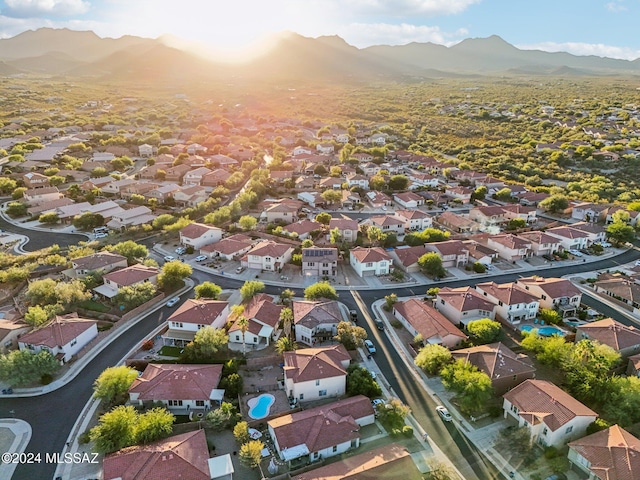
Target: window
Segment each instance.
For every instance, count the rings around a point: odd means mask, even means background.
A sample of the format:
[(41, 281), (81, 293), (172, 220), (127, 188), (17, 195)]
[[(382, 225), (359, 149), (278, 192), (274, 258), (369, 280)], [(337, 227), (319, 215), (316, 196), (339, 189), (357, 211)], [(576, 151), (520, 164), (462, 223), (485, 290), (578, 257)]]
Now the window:
[(441, 299), (440, 302), (443, 306), (445, 304), (445, 300), (443, 299)]
[(327, 390), (319, 390), (318, 395), (318, 396), (323, 397), (321, 396), (326, 396), (327, 394)]
[(334, 453), (337, 452), (337, 447), (335, 444), (332, 448), (332, 450)]
[(542, 297), (541, 297), (544, 301), (545, 299), (546, 301), (547, 297), (546, 295), (542, 295)]
[(498, 302), (499, 306), (503, 306), (503, 302), (501, 301)]
[(511, 411), (515, 413), (517, 416), (519, 412), (519, 410), (516, 406), (512, 404), (511, 407)]
[(200, 407), (204, 407), (205, 403), (203, 400), (196, 400), (196, 406)]
[(318, 378), (315, 383), (316, 386), (319, 386), (320, 385), (320, 381)]
[(201, 329), (206, 327), (206, 325), (204, 325), (200, 324), (196, 326), (198, 327), (196, 328)]
[(181, 400), (169, 400), (168, 403), (169, 406), (181, 406), (183, 405), (183, 401)]
[(73, 346), (77, 344), (77, 339), (74, 338), (70, 343), (70, 346)]
[(236, 335), (235, 338), (236, 341), (240, 341), (240, 335)]
[(370, 268), (371, 266), (372, 268), (373, 264), (372, 262), (368, 262), (367, 264), (366, 262), (366, 267)]
[(545, 436), (547, 435), (548, 431), (547, 427), (546, 426), (543, 430), (542, 435)]
[(573, 426), (570, 426), (566, 428), (565, 433), (568, 434), (572, 432), (573, 428)]
[(304, 393), (300, 393), (299, 399), (302, 400), (304, 399)]

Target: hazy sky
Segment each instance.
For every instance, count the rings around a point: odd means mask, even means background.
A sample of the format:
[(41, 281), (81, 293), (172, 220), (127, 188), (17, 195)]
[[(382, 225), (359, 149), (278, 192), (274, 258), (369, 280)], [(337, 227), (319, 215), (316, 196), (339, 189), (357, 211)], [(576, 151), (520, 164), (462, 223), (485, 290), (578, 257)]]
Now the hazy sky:
[(102, 37), (117, 37), (128, 34), (155, 38), (165, 33), (222, 47), (245, 45), (268, 33), (290, 30), (306, 36), (339, 35), (352, 45), (363, 47), (376, 44), (404, 44), (414, 41), (451, 45), (470, 37), (485, 37), (496, 34), (520, 48), (537, 49), (633, 59), (640, 57), (640, 37), (637, 24), (640, 19), (640, 0), (337, 0), (0, 0), (0, 37), (7, 38), (26, 30), (42, 27), (66, 27), (77, 30), (92, 30)]

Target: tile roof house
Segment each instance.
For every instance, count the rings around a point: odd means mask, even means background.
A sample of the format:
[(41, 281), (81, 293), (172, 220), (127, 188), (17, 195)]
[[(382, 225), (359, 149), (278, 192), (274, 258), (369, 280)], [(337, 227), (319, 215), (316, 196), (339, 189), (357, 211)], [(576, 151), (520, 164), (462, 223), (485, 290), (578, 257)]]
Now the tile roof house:
[(384, 233), (394, 233), (399, 235), (404, 234), (405, 229), (404, 220), (392, 215), (379, 215), (377, 216), (372, 216), (363, 222), (364, 224), (371, 225), (377, 227)]
[(546, 381), (528, 379), (503, 395), (503, 403), (504, 417), (516, 421), (519, 426), (527, 426), (533, 441), (543, 446), (552, 446), (559, 447), (572, 440), (584, 436), (587, 428), (599, 415), (555, 385)]
[(325, 347), (301, 349), (284, 353), (284, 367), (285, 391), (290, 399), (296, 399), (302, 402), (326, 399), (330, 397), (340, 397), (346, 393), (346, 370), (350, 363), (351, 357), (342, 344)]
[(42, 204), (59, 199), (63, 196), (55, 185), (50, 187), (41, 187), (29, 189), (24, 191), (23, 196), (24, 200), (31, 206)]
[(615, 298), (619, 301), (623, 302), (633, 308), (634, 313), (640, 312), (640, 285), (630, 278), (617, 273), (613, 274), (604, 273), (598, 276), (598, 280), (594, 284), (595, 291)]
[(561, 241), (556, 237), (540, 231), (531, 231), (529, 232), (522, 232), (518, 236), (530, 243), (529, 249), (534, 256), (550, 255), (560, 250), (561, 248)]
[(141, 406), (146, 402), (162, 402), (170, 412), (181, 414), (196, 410), (208, 410), (214, 406), (213, 401), (222, 401), (222, 393), (218, 388), (222, 373), (222, 364), (200, 364), (196, 365), (184, 364), (157, 364), (149, 363), (143, 373), (134, 380), (128, 390), (130, 402)]
[(578, 471), (587, 476), (587, 480), (635, 480), (640, 478), (640, 440), (616, 424), (607, 429), (592, 434), (569, 443), (568, 458), (573, 471)]
[(295, 341), (310, 346), (315, 346), (318, 341), (331, 340), (337, 333), (337, 324), (345, 320), (341, 310), (337, 302), (332, 300), (327, 300), (323, 301), (292, 301), (293, 321), (295, 332)]
[(180, 238), (180, 244), (186, 246), (190, 246), (194, 248), (194, 250), (200, 249), (206, 245), (218, 242), (222, 239), (222, 229), (214, 226), (200, 223), (191, 223), (180, 230), (179, 234)]
[(367, 198), (370, 203), (372, 207), (377, 208), (384, 206), (392, 206), (393, 202), (392, 198), (386, 194), (382, 192), (374, 191), (370, 191), (366, 193)]
[(23, 175), (22, 174), (22, 179), (26, 188), (30, 189), (34, 189), (41, 188), (49, 186), (49, 177), (39, 173), (35, 172), (29, 172)]
[(290, 224), (283, 227), (283, 233), (287, 233), (290, 235), (295, 234), (295, 238), (299, 240), (304, 240), (310, 238), (310, 234), (314, 231), (319, 231), (323, 229), (323, 225), (318, 222), (312, 220), (304, 219)]
[(400, 247), (396, 248), (390, 252), (390, 256), (394, 259), (394, 263), (399, 266), (399, 268), (406, 272), (419, 272), (420, 268), (418, 261), (424, 254), (428, 253), (424, 245), (417, 245), (419, 246), (407, 247)]
[(359, 225), (357, 221), (349, 218), (331, 218), (329, 225), (329, 230), (334, 230), (332, 229), (338, 228), (344, 242), (352, 243), (356, 241), (359, 229)]
[(564, 317), (574, 315), (581, 302), (582, 292), (570, 281), (566, 279), (550, 277), (546, 278), (533, 276), (534, 277), (519, 278), (516, 283), (538, 297), (541, 308), (556, 309), (560, 311)]
[(108, 273), (118, 268), (126, 268), (128, 265), (126, 257), (118, 254), (106, 251), (102, 251), (87, 256), (81, 257), (71, 260), (72, 269), (74, 276), (81, 277), (93, 272), (99, 272), (102, 274)]
[(535, 368), (527, 355), (523, 354), (517, 354), (500, 342), (452, 351), (453, 360), (461, 359), (475, 366), (481, 371), (489, 376), (495, 395), (501, 395), (524, 381), (535, 377)]
[(420, 210), (396, 210), (393, 215), (402, 221), (405, 230), (410, 231), (421, 231), (427, 228), (431, 228), (433, 225), (433, 219), (429, 214)]
[(494, 282), (479, 283), (475, 285), (476, 290), (496, 305), (496, 318), (503, 320), (512, 325), (518, 324), (523, 320), (531, 320), (535, 318), (538, 312), (539, 306), (539, 302), (538, 297), (530, 293), (523, 288), (514, 283), (498, 284)]
[(160, 271), (157, 267), (146, 266), (141, 264), (137, 264), (128, 267), (113, 271), (103, 276), (104, 284), (92, 289), (97, 293), (108, 298), (112, 298), (117, 294), (119, 289), (126, 286), (131, 286), (139, 283), (148, 282), (155, 284)]
[(148, 207), (144, 206), (138, 206), (113, 215), (111, 220), (107, 224), (108, 227), (114, 229), (125, 229), (126, 227), (139, 225), (152, 222), (156, 217)]
[[(598, 243), (606, 241), (607, 236), (606, 229), (602, 226), (598, 224), (589, 222), (578, 222), (570, 225), (572, 229), (577, 230), (586, 234), (587, 236), (587, 245), (589, 246), (594, 243)], [(640, 212), (634, 212), (637, 214)]]
[(419, 334), (421, 335), (425, 344), (438, 344), (450, 348), (454, 347), (467, 338), (465, 334), (457, 328), (443, 315), (434, 308), (422, 301), (414, 298), (404, 301), (395, 303), (393, 307), (393, 314), (414, 337)]
[(469, 219), (474, 221), (486, 227), (495, 227), (506, 222), (505, 213), (501, 206), (480, 206), (472, 208), (469, 212)]
[(531, 243), (525, 238), (511, 234), (499, 234), (495, 235), (492, 235), (487, 238), (487, 246), (497, 251), (500, 257), (508, 261), (521, 260), (531, 255)]
[(223, 328), (229, 314), (229, 302), (210, 299), (186, 299), (167, 320), (168, 329), (162, 336), (165, 345), (172, 345), (183, 346), (192, 341), (196, 332), (200, 329), (208, 326), (214, 328)]
[(193, 186), (184, 186), (173, 193), (173, 198), (177, 206), (194, 207), (206, 200), (210, 197), (205, 187), (195, 185)]
[(226, 238), (224, 238), (218, 242), (204, 246), (200, 249), (200, 253), (208, 256), (211, 258), (219, 257), (228, 260), (237, 260), (252, 249), (253, 243), (250, 237), (241, 234), (237, 234)]
[(337, 273), (337, 266), (339, 253), (337, 248), (333, 247), (321, 247), (314, 246), (302, 249), (302, 273), (303, 277), (322, 277), (335, 276)]
[(419, 206), (424, 205), (425, 199), (419, 195), (413, 192), (405, 192), (403, 193), (398, 193), (393, 195), (393, 200), (397, 203), (402, 207), (407, 209), (416, 208)]
[(393, 265), (393, 260), (385, 250), (379, 247), (374, 247), (366, 248), (357, 246), (350, 251), (350, 264), (357, 274), (361, 277), (375, 275), (384, 275), (389, 274)]
[(587, 247), (589, 235), (586, 233), (576, 229), (574, 229), (569, 226), (559, 226), (546, 230), (546, 233), (559, 239), (562, 247), (567, 250), (572, 249), (580, 250)]
[(278, 221), (285, 222), (289, 223), (297, 221), (298, 217), (298, 213), (299, 207), (285, 203), (279, 202), (280, 203), (275, 203), (266, 208), (264, 212), (263, 212), (266, 217), (267, 222), (271, 223)]
[(473, 233), (479, 231), (482, 226), (466, 217), (446, 210), (437, 217), (440, 224), (454, 232), (459, 233)]
[(597, 341), (602, 344), (607, 345), (619, 353), (624, 358), (640, 353), (640, 330), (632, 326), (624, 325), (610, 318), (606, 318), (601, 320), (578, 326), (576, 334), (576, 342), (585, 339)]
[(455, 325), (462, 324), (466, 326), (470, 321), (486, 318), (495, 319), (495, 304), (473, 288), (469, 286), (455, 288), (444, 287), (439, 290), (434, 302), (435, 309), (442, 313), (445, 317)]
[(19, 350), (26, 350), (35, 353), (42, 351), (48, 351), (62, 363), (67, 362), (98, 335), (97, 324), (95, 320), (80, 318), (75, 313), (62, 316), (57, 316), (48, 324), (21, 336), (18, 340)]
[(515, 219), (521, 219), (525, 221), (529, 224), (535, 223), (537, 220), (537, 209), (533, 207), (525, 206), (518, 204), (511, 205), (505, 205), (501, 207), (503, 210), (504, 216), (507, 221)]
[(417, 467), (407, 449), (397, 444), (392, 444), (361, 453), (357, 455), (293, 476), (290, 480), (367, 480), (390, 479), (395, 478), (400, 471), (404, 480), (422, 480), (423, 476)]
[(244, 341), (241, 327), (236, 319), (228, 331), (230, 347), (244, 344), (255, 348), (263, 344), (268, 346), (275, 333), (278, 326), (281, 311), (285, 307), (273, 303), (273, 298), (266, 294), (262, 293), (255, 296), (246, 304), (242, 316), (248, 320), (248, 324), (247, 329), (244, 333)]
[(311, 462), (341, 454), (360, 445), (360, 427), (374, 423), (374, 411), (369, 398), (359, 395), (321, 406), (279, 417), (268, 422), (269, 433), (280, 458), (285, 461), (290, 461), (298, 458), (305, 457)]
[(461, 240), (449, 240), (447, 241), (430, 243), (425, 245), (427, 251), (438, 253), (442, 260), (443, 268), (449, 268), (462, 267), (468, 263), (469, 259), (469, 251), (466, 245)]
[[(194, 480), (211, 480), (218, 477), (216, 471), (222, 470), (226, 473), (233, 473), (233, 466), (225, 468), (215, 464), (215, 458), (209, 458), (208, 446), (204, 430), (194, 431), (172, 436), (152, 443), (128, 447), (112, 454), (106, 455), (103, 462), (103, 479), (108, 480), (144, 480), (178, 478)], [(231, 463), (230, 456), (222, 456)]]
[(270, 240), (264, 240), (255, 245), (242, 259), (242, 265), (250, 268), (268, 271), (278, 271), (284, 267), (291, 259), (293, 251), (293, 246), (291, 245), (280, 243)]

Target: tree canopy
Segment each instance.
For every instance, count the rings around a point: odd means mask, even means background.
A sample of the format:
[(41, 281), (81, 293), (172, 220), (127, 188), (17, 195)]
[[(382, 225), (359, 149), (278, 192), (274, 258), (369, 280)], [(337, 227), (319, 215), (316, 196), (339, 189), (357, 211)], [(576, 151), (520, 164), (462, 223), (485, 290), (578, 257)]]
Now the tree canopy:
[(304, 291), (304, 298), (308, 300), (316, 300), (320, 299), (337, 300), (338, 298), (338, 294), (334, 287), (327, 282), (318, 282), (307, 287)]

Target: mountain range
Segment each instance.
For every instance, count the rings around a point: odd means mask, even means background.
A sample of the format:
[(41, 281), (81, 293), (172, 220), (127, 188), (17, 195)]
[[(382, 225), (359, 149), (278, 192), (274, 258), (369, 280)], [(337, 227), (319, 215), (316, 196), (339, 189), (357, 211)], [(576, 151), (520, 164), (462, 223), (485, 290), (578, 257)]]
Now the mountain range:
[(640, 58), (632, 61), (601, 57), (518, 49), (497, 36), (468, 39), (450, 47), (429, 43), (412, 43), (400, 46), (373, 46), (361, 49), (351, 46), (338, 36), (311, 38), (288, 32), (278, 35), (271, 49), (245, 63), (230, 63), (214, 58), (206, 58), (184, 47), (183, 41), (180, 49), (170, 45), (165, 38), (154, 39), (126, 36), (117, 39), (102, 38), (90, 31), (42, 28), (34, 31), (26, 31), (14, 37), (0, 40), (0, 76), (30, 74), (118, 79), (159, 80), (194, 78), (205, 80), (232, 75), (250, 78), (277, 79), (352, 79), (356, 80), (447, 77), (465, 75), (551, 75), (562, 76), (585, 75), (640, 75)]

